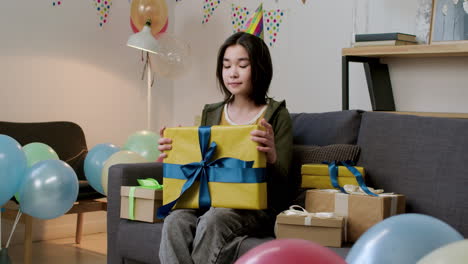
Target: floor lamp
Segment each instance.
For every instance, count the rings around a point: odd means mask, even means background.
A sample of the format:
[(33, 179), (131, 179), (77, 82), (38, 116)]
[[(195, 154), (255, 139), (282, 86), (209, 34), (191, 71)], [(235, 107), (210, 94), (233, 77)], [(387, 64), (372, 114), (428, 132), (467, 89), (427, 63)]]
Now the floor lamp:
[(152, 67), (150, 58), (149, 53), (157, 53), (159, 46), (157, 41), (151, 33), (151, 20), (148, 20), (145, 25), (141, 31), (130, 36), (127, 42), (127, 46), (135, 48), (146, 52), (146, 58), (145, 69), (147, 72), (147, 130), (151, 130), (151, 103), (152, 95), (151, 97), (152, 77)]

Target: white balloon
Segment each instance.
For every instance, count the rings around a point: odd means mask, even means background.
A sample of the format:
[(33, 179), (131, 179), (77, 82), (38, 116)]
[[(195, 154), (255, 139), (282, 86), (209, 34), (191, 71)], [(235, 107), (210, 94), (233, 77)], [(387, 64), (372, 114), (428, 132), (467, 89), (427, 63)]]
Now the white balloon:
[(191, 65), (191, 52), (189, 44), (175, 36), (168, 33), (160, 33), (156, 38), (160, 46), (156, 53), (154, 56), (154, 60), (156, 62), (152, 65), (156, 72), (163, 77), (171, 79), (175, 79), (181, 76), (186, 73), (189, 69)]

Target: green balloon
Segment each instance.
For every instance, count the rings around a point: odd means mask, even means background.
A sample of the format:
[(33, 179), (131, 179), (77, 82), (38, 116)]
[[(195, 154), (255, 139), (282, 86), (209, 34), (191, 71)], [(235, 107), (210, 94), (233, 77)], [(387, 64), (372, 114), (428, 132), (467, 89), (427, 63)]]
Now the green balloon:
[(128, 150), (139, 154), (147, 160), (151, 162), (156, 161), (160, 154), (158, 148), (159, 142), (158, 144), (159, 136), (155, 133), (150, 131), (142, 130), (144, 131), (139, 131), (129, 136), (122, 150)]
[(43, 143), (35, 142), (34, 143), (30, 143), (24, 146), (23, 145), (23, 150), (26, 156), (27, 160), (27, 166), (30, 167), (36, 163), (40, 161), (52, 159), (59, 160), (59, 158), (56, 152), (49, 146)]

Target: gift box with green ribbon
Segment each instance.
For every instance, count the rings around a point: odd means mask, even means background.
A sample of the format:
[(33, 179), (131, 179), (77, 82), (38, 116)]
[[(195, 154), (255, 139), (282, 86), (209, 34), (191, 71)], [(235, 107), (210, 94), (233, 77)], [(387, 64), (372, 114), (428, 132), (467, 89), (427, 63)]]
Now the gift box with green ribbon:
[(158, 210), (158, 217), (165, 217), (174, 208), (200, 208), (219, 207), (239, 209), (267, 209), (266, 158), (265, 154), (257, 150), (258, 143), (252, 141), (250, 132), (260, 128), (256, 125), (240, 126), (187, 127), (167, 128), (164, 132), (164, 137), (172, 139), (172, 149), (166, 152), (168, 156), (164, 161), (163, 170), (164, 183), (165, 187), (163, 196), (164, 206)]
[(139, 186), (121, 186), (121, 218), (152, 223), (161, 222), (161, 219), (156, 218), (156, 211), (162, 204), (162, 190), (163, 186), (158, 183), (155, 179), (147, 178), (149, 179), (138, 179)]

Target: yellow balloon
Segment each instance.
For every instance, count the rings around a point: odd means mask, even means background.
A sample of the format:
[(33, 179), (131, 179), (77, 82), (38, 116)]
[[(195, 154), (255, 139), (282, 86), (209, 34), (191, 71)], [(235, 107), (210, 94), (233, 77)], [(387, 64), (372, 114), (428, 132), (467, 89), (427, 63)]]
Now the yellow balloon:
[(129, 151), (119, 151), (110, 156), (104, 163), (102, 170), (102, 174), (101, 181), (104, 193), (106, 196), (108, 193), (108, 176), (109, 168), (113, 165), (117, 164), (140, 163), (148, 162), (149, 161), (139, 154)]
[(159, 33), (164, 26), (167, 20), (168, 16), (168, 9), (165, 0), (132, 0), (131, 7), (131, 18), (136, 28), (141, 31), (148, 19), (151, 23), (151, 31), (153, 36)]
[(448, 264), (446, 263), (455, 264), (466, 264), (468, 261), (468, 239), (454, 242), (439, 248), (433, 251), (418, 261), (417, 264)]

